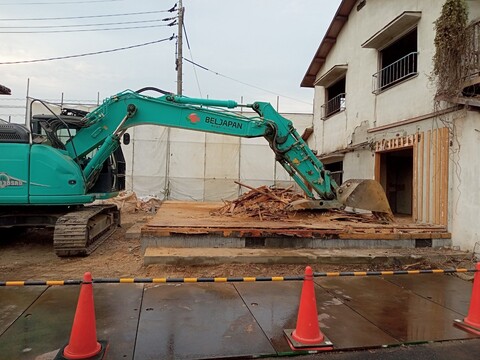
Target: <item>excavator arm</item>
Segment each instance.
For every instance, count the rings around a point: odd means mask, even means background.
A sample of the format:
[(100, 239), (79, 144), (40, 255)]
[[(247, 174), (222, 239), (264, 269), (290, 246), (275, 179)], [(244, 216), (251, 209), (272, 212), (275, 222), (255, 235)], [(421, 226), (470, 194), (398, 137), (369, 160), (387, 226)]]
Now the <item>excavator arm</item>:
[[(96, 174), (101, 170), (103, 164), (120, 145), (122, 134), (131, 127), (144, 124), (158, 125), (248, 138), (255, 137), (265, 137), (275, 154), (277, 160), (311, 199), (321, 199), (323, 207), (332, 207), (337, 208), (342, 206), (336, 199), (336, 190), (338, 186), (295, 129), (291, 121), (281, 116), (269, 103), (257, 102), (247, 105), (238, 105), (235, 101), (223, 100), (200, 99), (167, 95), (156, 98), (147, 96), (131, 91), (125, 91), (105, 100), (103, 104), (86, 116), (85, 126), (66, 144), (66, 148), (72, 158), (78, 161), (84, 161), (84, 157), (93, 152), (93, 156), (87, 161), (83, 171), (88, 187), (92, 184)], [(249, 107), (256, 112), (257, 116), (248, 117), (225, 109), (235, 109), (240, 106)]]

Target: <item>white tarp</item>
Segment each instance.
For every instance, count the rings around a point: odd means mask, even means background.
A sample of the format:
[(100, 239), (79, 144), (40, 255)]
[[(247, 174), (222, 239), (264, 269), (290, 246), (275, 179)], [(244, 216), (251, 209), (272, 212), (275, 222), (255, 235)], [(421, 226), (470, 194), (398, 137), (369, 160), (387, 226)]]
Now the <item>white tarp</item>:
[[(138, 196), (157, 196), (161, 198), (180, 200), (213, 201), (236, 198), (240, 194), (248, 190), (237, 185), (234, 181), (239, 181), (251, 186), (274, 185), (287, 186), (294, 183), (282, 166), (276, 163), (274, 154), (264, 138), (242, 138), (177, 129), (159, 127), (163, 132), (159, 138), (151, 125), (147, 131), (145, 126), (139, 126), (132, 131), (132, 144), (123, 147), (127, 160), (127, 190), (135, 191)], [(283, 116), (293, 121), (298, 132), (302, 134), (305, 128), (312, 126), (312, 114), (283, 114)]]

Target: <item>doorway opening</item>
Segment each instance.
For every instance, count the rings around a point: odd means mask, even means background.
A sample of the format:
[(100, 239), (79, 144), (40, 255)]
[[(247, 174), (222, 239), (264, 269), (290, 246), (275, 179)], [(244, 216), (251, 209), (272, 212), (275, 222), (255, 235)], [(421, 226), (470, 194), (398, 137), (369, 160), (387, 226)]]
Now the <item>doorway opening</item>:
[(392, 212), (396, 215), (403, 215), (412, 216), (413, 182), (413, 148), (407, 148), (378, 154), (380, 157), (380, 182), (385, 190)]

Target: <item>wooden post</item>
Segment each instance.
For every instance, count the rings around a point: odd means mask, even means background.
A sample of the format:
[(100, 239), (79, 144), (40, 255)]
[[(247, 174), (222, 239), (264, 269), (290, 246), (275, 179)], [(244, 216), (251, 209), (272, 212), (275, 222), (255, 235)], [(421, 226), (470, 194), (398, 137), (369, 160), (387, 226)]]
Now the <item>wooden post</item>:
[(425, 196), (426, 206), (426, 212), (425, 217), (427, 222), (431, 224), (430, 213), (430, 203), (431, 199), (430, 190), (430, 174), (431, 160), (430, 162), (431, 154), (431, 130), (427, 130), (426, 147), (427, 154), (426, 165), (426, 176), (425, 180), (426, 186), (426, 192)]
[(437, 146), (436, 148), (437, 140), (437, 136), (438, 132), (437, 129), (434, 129), (432, 135), (432, 182), (433, 186), (432, 199), (432, 223), (437, 224), (436, 214), (437, 202), (437, 197), (436, 195), (438, 191), (437, 186)]
[(423, 214), (423, 209), (424, 199), (423, 195), (424, 179), (423, 180), (424, 174), (424, 134), (425, 133), (421, 132), (418, 138), (418, 144), (417, 146), (419, 150), (419, 181), (418, 179), (419, 187), (419, 191), (418, 196), (419, 202), (418, 213), (418, 217), (419, 221), (424, 221)]
[(436, 155), (435, 162), (435, 186), (436, 190), (434, 195), (435, 197), (435, 224), (440, 224), (440, 199), (441, 187), (440, 189), (441, 181), (441, 165), (442, 161), (441, 146), (441, 129), (435, 129), (435, 151)]
[(415, 140), (413, 144), (413, 164), (412, 199), (412, 218), (415, 223), (418, 219), (418, 146), (417, 141), (418, 137), (418, 133), (416, 134), (415, 135)]
[(375, 152), (375, 156), (374, 175), (374, 179), (378, 182), (380, 182), (381, 176), (381, 153), (377, 152)]
[(440, 200), (441, 204), (441, 210), (440, 223), (446, 226), (448, 222), (448, 179), (449, 157), (449, 128), (442, 128), (442, 138), (441, 147), (442, 153), (441, 184), (441, 196)]

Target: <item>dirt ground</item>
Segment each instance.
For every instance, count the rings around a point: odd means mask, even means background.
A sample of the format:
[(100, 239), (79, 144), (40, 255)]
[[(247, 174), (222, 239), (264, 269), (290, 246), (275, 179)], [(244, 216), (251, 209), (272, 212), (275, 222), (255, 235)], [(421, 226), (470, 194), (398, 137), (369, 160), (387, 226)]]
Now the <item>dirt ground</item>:
[[(168, 265), (143, 265), (143, 261), (139, 239), (125, 239), (125, 233), (134, 224), (146, 222), (152, 217), (151, 213), (139, 210), (134, 212), (128, 211), (122, 211), (122, 226), (96, 250), (89, 257), (60, 258), (53, 253), (53, 230), (38, 229), (30, 230), (21, 235), (8, 235), (8, 233), (0, 233), (0, 281), (25, 280), (53, 280), (80, 279), (85, 272), (90, 271), (94, 277), (211, 277), (236, 276), (268, 276), (301, 275), (304, 271), (304, 265), (277, 265), (243, 264), (235, 265), (229, 264), (210, 266), (187, 266), (183, 267)], [(474, 264), (467, 257), (464, 262), (454, 264), (450, 261), (440, 264), (419, 263), (408, 269), (419, 268), (442, 268), (461, 267), (474, 268)], [(355, 271), (380, 270), (358, 265), (352, 266), (320, 265), (313, 270), (317, 271)]]

